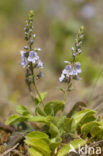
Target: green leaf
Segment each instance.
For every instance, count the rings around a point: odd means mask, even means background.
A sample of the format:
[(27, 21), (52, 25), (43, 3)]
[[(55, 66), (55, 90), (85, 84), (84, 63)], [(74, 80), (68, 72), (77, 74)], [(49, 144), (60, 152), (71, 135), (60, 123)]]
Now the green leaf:
[(30, 156), (43, 156), (43, 154), (36, 150), (36, 149), (32, 147), (30, 148), (29, 149)]
[(73, 126), (77, 128), (81, 123), (81, 125), (85, 123), (92, 121), (90, 120), (95, 120), (96, 119), (94, 115), (97, 113), (93, 110), (89, 109), (84, 109), (86, 110), (83, 110), (73, 115), (72, 118), (74, 123), (72, 123), (72, 126), (75, 125)]
[(20, 120), (20, 115), (19, 114), (15, 114), (11, 116), (10, 116), (6, 122), (6, 123), (4, 124), (9, 125)]
[(103, 126), (98, 126), (91, 129), (91, 136), (96, 139), (103, 139)]
[(40, 152), (45, 156), (50, 156), (51, 152), (49, 145), (50, 145), (49, 142), (48, 134), (47, 136), (46, 134), (42, 132), (38, 132), (34, 131), (36, 132), (32, 132), (27, 135), (26, 138), (25, 142), (30, 146), (34, 148), (38, 151)]
[(56, 115), (57, 112), (61, 110), (62, 112), (64, 109), (64, 101), (53, 101), (49, 102), (45, 105), (44, 110), (45, 111), (47, 115)]
[(89, 133), (93, 138), (102, 139), (103, 139), (103, 122), (96, 121), (92, 121), (92, 122), (87, 123), (82, 126), (81, 128), (81, 132), (84, 137), (88, 137), (87, 136)]
[(49, 143), (50, 142), (49, 137), (48, 135), (42, 132), (36, 131), (32, 131), (34, 132), (29, 132), (31, 133), (27, 134), (26, 139), (41, 139), (47, 141)]
[(60, 118), (59, 116), (59, 120), (57, 122), (57, 126), (59, 130), (60, 135), (61, 135), (66, 131), (64, 130), (68, 127), (66, 123), (66, 118), (67, 120), (66, 116), (64, 116)]
[(84, 102), (80, 101), (76, 103), (75, 104), (72, 108), (67, 115), (67, 117), (72, 117), (75, 113), (80, 111), (82, 107), (83, 108), (87, 106), (86, 105)]
[(58, 136), (59, 134), (59, 130), (57, 126), (52, 123), (50, 123), (49, 132), (50, 133), (52, 138)]
[(50, 146), (51, 150), (53, 150), (54, 152), (55, 148), (57, 148), (59, 146), (62, 141), (61, 137), (55, 137), (57, 138), (52, 138), (50, 142)]
[(70, 153), (72, 149), (71, 147), (73, 147), (75, 150), (82, 146), (86, 144), (86, 141), (81, 139), (76, 139), (72, 141), (67, 144), (61, 148), (58, 152), (57, 156), (65, 156), (65, 155)]
[(36, 116), (37, 115), (46, 116), (46, 114), (42, 108), (38, 105), (37, 104), (35, 111)]
[(49, 123), (51, 119), (51, 117), (47, 116), (48, 117), (38, 116), (32, 116), (31, 114), (23, 115), (15, 114), (11, 116), (10, 116), (6, 122), (6, 125), (9, 125), (14, 123), (15, 122), (25, 121), (34, 122), (39, 122), (47, 124), (49, 124)]
[[(36, 96), (34, 100), (35, 105), (37, 105), (41, 103), (41, 98), (40, 100), (39, 96)], [(41, 97), (43, 101), (45, 100), (47, 96), (47, 92), (43, 92), (45, 93), (40, 93)]]
[(50, 117), (49, 116), (45, 117), (41, 116), (32, 116), (28, 118), (28, 121), (33, 122), (39, 122), (49, 124), (50, 120)]
[(65, 91), (64, 88), (59, 88), (61, 92), (62, 91), (65, 95)]
[(31, 140), (26, 139), (25, 141), (28, 145), (33, 147), (39, 151), (45, 156), (50, 156), (51, 151), (48, 143), (45, 141), (41, 139), (29, 139)]
[(25, 115), (30, 114), (29, 110), (24, 106), (22, 105), (20, 105), (16, 107), (17, 114), (18, 113), (22, 115)]
[(67, 118), (69, 119), (65, 120), (65, 127), (64, 127), (66, 132), (71, 133), (76, 133), (76, 129), (77, 127), (75, 123), (75, 120), (72, 118)]

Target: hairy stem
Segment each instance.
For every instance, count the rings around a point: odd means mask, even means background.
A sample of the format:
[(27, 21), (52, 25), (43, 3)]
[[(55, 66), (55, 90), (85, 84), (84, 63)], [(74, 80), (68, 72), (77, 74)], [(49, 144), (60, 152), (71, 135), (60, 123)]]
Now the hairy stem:
[(36, 85), (34, 72), (32, 62), (31, 64), (31, 69), (33, 82), (34, 87), (40, 99), (43, 106), (44, 108), (44, 104), (40, 93)]
[(67, 98), (70, 86), (71, 80), (71, 79), (70, 77), (67, 88), (65, 92), (64, 99), (65, 104), (67, 99)]
[(43, 100), (39, 91), (36, 85), (35, 81), (34, 80), (33, 84), (36, 91), (40, 99), (43, 106), (44, 108), (44, 105)]

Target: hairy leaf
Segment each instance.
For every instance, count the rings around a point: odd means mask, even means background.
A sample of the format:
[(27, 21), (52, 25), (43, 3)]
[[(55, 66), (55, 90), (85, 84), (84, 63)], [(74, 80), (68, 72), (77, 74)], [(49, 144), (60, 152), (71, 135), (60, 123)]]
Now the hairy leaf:
[(72, 149), (73, 150), (74, 149), (75, 150), (82, 146), (86, 144), (86, 141), (81, 139), (76, 139), (72, 141), (62, 147), (58, 152), (57, 156), (65, 156), (65, 155), (70, 153)]
[(55, 150), (55, 148), (57, 148), (60, 144), (62, 141), (61, 137), (55, 137), (57, 138), (52, 138), (50, 142), (50, 146), (51, 150)]
[(37, 115), (46, 116), (46, 114), (42, 108), (38, 105), (37, 106), (35, 110), (35, 114)]
[[(34, 100), (35, 105), (37, 105), (41, 103), (41, 98), (40, 100), (39, 96), (36, 96)], [(47, 96), (47, 92), (42, 93), (40, 94), (43, 101), (44, 100), (45, 100)]]
[(33, 122), (39, 122), (49, 124), (50, 121), (50, 117), (49, 116), (45, 117), (41, 116), (31, 116), (32, 117), (28, 118), (28, 121)]
[(81, 132), (85, 138), (86, 137), (88, 136), (86, 135), (90, 134), (92, 137), (100, 139), (103, 139), (103, 122), (96, 121), (92, 121), (92, 122), (87, 123), (82, 126), (81, 128)]
[(30, 156), (43, 156), (43, 154), (35, 149), (35, 148), (32, 147), (30, 148), (29, 149)]
[(39, 151), (45, 156), (50, 156), (51, 152), (49, 145), (50, 145), (48, 140), (50, 139), (48, 137), (45, 133), (41, 132), (33, 132), (29, 133), (26, 137), (26, 138), (25, 142), (30, 146), (34, 148), (38, 151)]
[(83, 124), (91, 121), (96, 119), (94, 115), (97, 113), (93, 110), (87, 109), (83, 110), (73, 115), (72, 118), (74, 123), (71, 124), (75, 126), (73, 127), (77, 127), (76, 128), (81, 124)]
[(17, 114), (18, 113), (22, 115), (25, 115), (30, 114), (29, 110), (24, 106), (22, 105), (20, 105), (16, 107)]
[(14, 122), (21, 121), (26, 121), (28, 118), (20, 116), (19, 114), (15, 114), (11, 116), (10, 116), (6, 122), (6, 125), (10, 125), (14, 123)]
[(47, 115), (56, 115), (57, 112), (61, 110), (62, 112), (64, 109), (64, 101), (51, 101), (49, 102), (45, 105), (44, 110), (45, 111)]
[(59, 135), (59, 130), (57, 126), (52, 123), (50, 123), (49, 129), (49, 133), (50, 133), (52, 138), (55, 137)]
[(32, 131), (34, 132), (30, 132), (26, 137), (26, 139), (41, 139), (47, 141), (49, 143), (50, 142), (49, 137), (46, 133), (41, 132), (37, 131)]

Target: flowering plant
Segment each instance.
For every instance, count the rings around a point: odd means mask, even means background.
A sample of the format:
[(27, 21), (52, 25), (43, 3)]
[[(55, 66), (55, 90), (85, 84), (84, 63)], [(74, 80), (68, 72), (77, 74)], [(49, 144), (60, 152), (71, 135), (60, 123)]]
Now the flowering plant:
[[(72, 62), (67, 61), (63, 62), (66, 64), (65, 68), (62, 72), (61, 76), (58, 81), (67, 83), (67, 89), (61, 89), (64, 94), (64, 98), (62, 101), (58, 100), (53, 100), (46, 103), (44, 101), (47, 95), (46, 91), (45, 93), (40, 93), (36, 84), (36, 81), (42, 77), (41, 69), (43, 68), (43, 64), (38, 55), (41, 50), (40, 48), (33, 48), (34, 41), (36, 36), (33, 32), (33, 11), (30, 12), (26, 21), (26, 25), (24, 29), (25, 35), (25, 39), (28, 45), (24, 46), (24, 50), (21, 50), (21, 56), (22, 60), (21, 64), (24, 69), (25, 67), (26, 73), (25, 77), (26, 79), (26, 83), (29, 89), (30, 94), (35, 105), (35, 112), (33, 115), (26, 107), (22, 105), (17, 106), (17, 113), (9, 117), (9, 118), (6, 122), (7, 125), (13, 125), (18, 122), (23, 122), (27, 124), (28, 122), (36, 124), (35, 129), (33, 126), (29, 128), (23, 140), (29, 147), (29, 152), (31, 156), (64, 156), (71, 152), (71, 145), (76, 149), (78, 148), (78, 144), (81, 146), (85, 145), (88, 141), (88, 134), (90, 134), (90, 137), (99, 139), (103, 138), (103, 122), (100, 122), (98, 117), (96, 116), (96, 112), (93, 110), (85, 108), (78, 112), (77, 110), (75, 113), (74, 107), (68, 115), (64, 114), (64, 109), (67, 98), (69, 91), (71, 91), (72, 81), (74, 79), (78, 80), (81, 72), (81, 66), (80, 62), (77, 62), (76, 59), (81, 53), (82, 51), (81, 47), (84, 35), (84, 28), (85, 27), (81, 26), (76, 38), (74, 46), (72, 48)], [(33, 85), (38, 96), (34, 96), (32, 89), (32, 85)], [(42, 123), (40, 128), (36, 123)], [(94, 133), (95, 128), (98, 130)], [(82, 103), (79, 104), (82, 105)]]

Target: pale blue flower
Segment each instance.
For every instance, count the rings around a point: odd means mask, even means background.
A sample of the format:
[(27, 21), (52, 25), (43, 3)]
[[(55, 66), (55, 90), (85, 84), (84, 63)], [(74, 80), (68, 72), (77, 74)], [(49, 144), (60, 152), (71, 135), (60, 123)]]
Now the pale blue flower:
[(80, 72), (81, 74), (82, 69), (81, 71), (81, 64), (78, 62), (77, 64), (76, 62), (75, 69), (79, 75)]
[(76, 48), (72, 47), (72, 51), (75, 51), (75, 49)]
[(82, 51), (79, 47), (78, 49), (78, 52), (79, 54), (83, 52)]
[(38, 60), (38, 66), (39, 68), (43, 68), (43, 62), (40, 60)]
[(39, 57), (36, 52), (32, 51), (29, 52), (28, 61), (34, 63), (32, 64), (36, 64), (39, 59)]
[(37, 37), (36, 36), (36, 34), (33, 34), (33, 38)]
[(67, 65), (65, 68), (65, 69), (70, 71), (71, 69), (71, 65)]
[(65, 78), (64, 74), (61, 74), (61, 77), (59, 79), (60, 83), (61, 81), (62, 83)]
[(77, 63), (76, 63), (73, 65), (66, 65), (65, 69), (63, 70), (60, 78), (59, 79), (60, 82), (62, 82), (66, 80), (69, 80), (67, 79), (71, 76), (78, 76), (79, 73), (81, 73), (81, 69), (80, 66), (81, 66), (79, 62)]
[(41, 48), (37, 48), (37, 51), (41, 51)]

